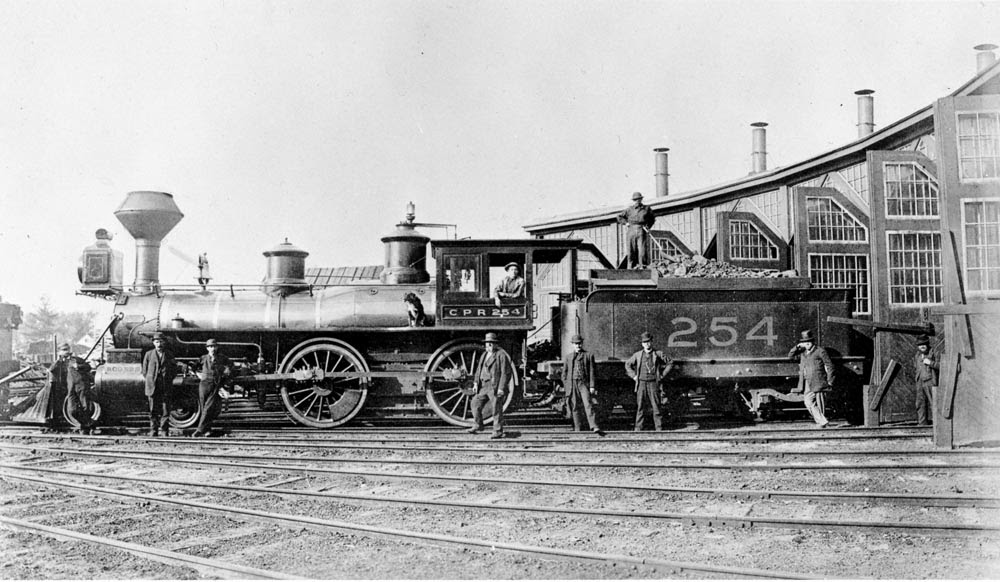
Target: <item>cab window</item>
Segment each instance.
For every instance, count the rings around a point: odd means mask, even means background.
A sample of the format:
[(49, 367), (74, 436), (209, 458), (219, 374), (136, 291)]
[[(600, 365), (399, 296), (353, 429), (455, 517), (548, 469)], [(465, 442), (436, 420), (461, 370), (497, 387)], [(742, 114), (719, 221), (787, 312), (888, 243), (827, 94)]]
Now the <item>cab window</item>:
[(445, 273), (444, 289), (450, 293), (467, 293), (474, 294), (478, 293), (481, 275), (479, 265), (479, 255), (454, 255), (446, 257), (445, 264)]

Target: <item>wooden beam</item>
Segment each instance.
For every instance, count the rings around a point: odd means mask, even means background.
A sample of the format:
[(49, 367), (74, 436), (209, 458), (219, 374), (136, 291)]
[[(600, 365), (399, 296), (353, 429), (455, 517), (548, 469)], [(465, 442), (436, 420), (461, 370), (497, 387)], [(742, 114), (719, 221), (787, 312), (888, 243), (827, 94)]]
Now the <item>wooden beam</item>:
[(951, 419), (953, 415), (954, 399), (960, 368), (960, 364), (962, 355), (957, 351), (950, 351), (945, 355), (948, 359), (940, 379), (939, 386), (943, 391), (941, 403), (942, 407), (942, 414), (944, 418)]
[(901, 367), (894, 359), (890, 359), (885, 373), (879, 383), (878, 389), (872, 397), (872, 400), (869, 405), (871, 410), (877, 410), (880, 406), (885, 394), (895, 378)]
[(1000, 302), (994, 301), (988, 302), (980, 302), (957, 305), (947, 305), (932, 307), (929, 312), (936, 315), (982, 315), (980, 314), (995, 315), (1000, 314)]
[[(951, 274), (955, 277), (959, 293), (960, 300), (963, 305), (967, 304), (966, 290), (961, 270), (961, 257), (954, 231), (949, 230), (948, 232), (951, 244), (953, 259), (952, 263), (953, 269)], [(957, 336), (961, 338), (956, 347), (965, 357), (972, 358), (972, 332), (971, 323), (968, 315), (964, 315), (961, 322), (955, 321), (956, 324), (964, 323), (964, 326), (956, 325)]]
[(870, 327), (880, 331), (884, 330), (887, 331), (903, 333), (926, 334), (930, 335), (933, 334), (933, 326), (929, 323), (921, 326), (900, 324), (881, 322), (859, 319), (828, 316), (826, 322), (838, 323), (855, 326)]

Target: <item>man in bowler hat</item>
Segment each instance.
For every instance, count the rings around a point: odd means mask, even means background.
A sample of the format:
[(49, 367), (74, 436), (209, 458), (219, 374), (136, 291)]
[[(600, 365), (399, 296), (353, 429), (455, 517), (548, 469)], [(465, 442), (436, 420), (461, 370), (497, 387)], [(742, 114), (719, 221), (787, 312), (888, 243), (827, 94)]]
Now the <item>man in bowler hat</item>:
[(486, 334), (484, 339), (486, 352), (476, 364), (473, 374), (473, 388), (476, 393), (471, 403), (474, 422), (474, 426), (467, 431), (471, 433), (476, 433), (484, 429), (483, 418), (483, 409), (487, 403), (491, 404), (493, 412), (493, 428), (492, 439), (499, 439), (504, 437), (503, 412), (503, 407), (508, 388), (512, 379), (511, 372), (513, 368), (512, 362), (507, 352), (497, 345), (499, 339), (495, 333), (490, 332)]
[(145, 393), (149, 402), (150, 417), (149, 436), (159, 436), (160, 432), (165, 436), (169, 436), (169, 430), (170, 412), (172, 408), (172, 385), (176, 370), (176, 363), (173, 355), (166, 347), (166, 336), (160, 332), (155, 332), (152, 338), (154, 349), (149, 350), (145, 355), (142, 362), (141, 371), (145, 381)]
[(198, 426), (193, 436), (197, 437), (208, 436), (211, 432), (211, 425), (220, 412), (221, 404), (219, 392), (231, 374), (231, 364), (227, 357), (218, 353), (218, 345), (215, 339), (208, 339), (205, 344), (207, 353), (201, 357), (198, 364), (197, 373), (199, 380), (199, 400), (200, 417)]
[(584, 413), (591, 430), (599, 435), (603, 436), (603, 432), (598, 426), (593, 409), (592, 399), (596, 394), (594, 358), (592, 354), (583, 349), (583, 337), (575, 334), (571, 339), (574, 351), (564, 356), (562, 364), (562, 381), (567, 394), (567, 401), (574, 427), (574, 431), (582, 431)]
[(643, 196), (639, 191), (632, 194), (633, 204), (620, 213), (617, 218), (618, 223), (627, 225), (628, 269), (643, 269), (648, 267), (649, 257), (649, 236), (648, 229), (655, 224), (655, 217), (651, 208), (642, 203)]
[(811, 330), (803, 330), (800, 335), (800, 340), (789, 352), (790, 359), (799, 359), (799, 381), (795, 392), (802, 392), (805, 404), (813, 418), (814, 422), (822, 428), (826, 427), (829, 423), (825, 415), (825, 398), (824, 393), (832, 388), (834, 381), (834, 367), (830, 358), (825, 349), (816, 345), (815, 336)]
[(916, 408), (919, 425), (932, 425), (933, 413), (933, 392), (938, 383), (939, 365), (937, 359), (930, 349), (930, 338), (926, 335), (920, 335), (917, 340), (917, 352), (914, 357), (916, 392)]
[(63, 343), (57, 347), (57, 360), (49, 369), (50, 379), (53, 388), (49, 397), (56, 396), (50, 404), (50, 411), (53, 419), (57, 418), (62, 414), (63, 402), (65, 398), (68, 414), (79, 422), (80, 426), (79, 431), (83, 434), (91, 434), (93, 422), (93, 404), (91, 390), (92, 383), (91, 366), (82, 358), (73, 355), (70, 343)]
[(652, 349), (652, 334), (643, 331), (640, 338), (642, 348), (631, 356), (625, 364), (627, 374), (632, 378), (636, 395), (637, 409), (635, 421), (635, 431), (641, 431), (644, 427), (646, 417), (651, 414), (656, 432), (663, 430), (663, 415), (661, 405), (661, 385), (673, 367), (673, 362), (667, 359), (661, 351)]

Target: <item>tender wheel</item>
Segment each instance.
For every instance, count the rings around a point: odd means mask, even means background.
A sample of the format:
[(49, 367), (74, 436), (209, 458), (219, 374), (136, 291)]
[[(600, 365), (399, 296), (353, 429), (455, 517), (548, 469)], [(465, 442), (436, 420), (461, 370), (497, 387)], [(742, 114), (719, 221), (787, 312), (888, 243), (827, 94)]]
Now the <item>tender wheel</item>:
[[(428, 379), (426, 385), (426, 397), (430, 405), (437, 415), (447, 422), (457, 426), (473, 426), (471, 403), (474, 396), (472, 375), (477, 364), (485, 354), (485, 345), (475, 340), (468, 339), (455, 341), (444, 345), (430, 358), (424, 372), (443, 373), (446, 377), (433, 377)], [(515, 397), (517, 389), (517, 369), (512, 365), (511, 369), (512, 385), (508, 387), (503, 410), (508, 410)], [(492, 405), (488, 403), (483, 409), (484, 423), (488, 423), (493, 415)]]
[(369, 379), (356, 377), (338, 377), (337, 374), (366, 372), (371, 371), (362, 356), (347, 343), (331, 338), (322, 338), (300, 344), (287, 355), (280, 366), (280, 373), (299, 373), (304, 379), (289, 380), (282, 382), (281, 397), (287, 413), (296, 423), (317, 428), (332, 428), (346, 423), (360, 411), (367, 396)]
[[(81, 424), (75, 417), (70, 414), (69, 407), (69, 399), (64, 399), (62, 413), (63, 411), (63, 416), (67, 423), (75, 429), (80, 428)], [(92, 403), (91, 416), (92, 424), (97, 422), (101, 416), (102, 410), (99, 403), (95, 401), (91, 401)]]

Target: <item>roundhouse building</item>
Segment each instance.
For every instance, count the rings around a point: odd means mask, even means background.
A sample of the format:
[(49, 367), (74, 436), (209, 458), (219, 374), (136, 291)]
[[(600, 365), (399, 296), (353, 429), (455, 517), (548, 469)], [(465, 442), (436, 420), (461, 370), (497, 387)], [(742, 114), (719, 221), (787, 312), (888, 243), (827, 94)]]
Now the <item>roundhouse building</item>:
[[(854, 318), (868, 322), (856, 327), (872, 340), (873, 359), (872, 388), (864, 395), (871, 400), (893, 359), (901, 366), (877, 408), (865, 402), (868, 425), (916, 419), (912, 362), (917, 335), (905, 327), (933, 323), (932, 347), (942, 357), (941, 380), (935, 399), (935, 441), (943, 446), (1000, 439), (1000, 400), (994, 379), (1000, 375), (1000, 207), (1000, 67), (992, 45), (978, 45), (975, 76), (952, 93), (876, 131), (873, 116), (873, 91), (858, 90), (858, 138), (826, 153), (772, 170), (766, 166), (766, 123), (752, 123), (752, 172), (747, 176), (696, 191), (673, 194), (667, 190), (667, 149), (654, 149), (656, 194), (645, 201), (655, 212), (653, 262), (662, 254), (697, 254), (745, 267), (796, 271), (817, 287), (848, 287), (855, 290)], [(539, 220), (524, 227), (532, 236), (579, 238), (595, 244), (613, 263), (622, 265), (627, 251), (624, 229), (615, 221), (624, 204)], [(536, 273), (535, 300), (539, 308), (539, 326), (544, 324), (556, 290), (564, 288), (565, 268)], [(581, 280), (596, 266), (582, 259), (575, 267)]]

